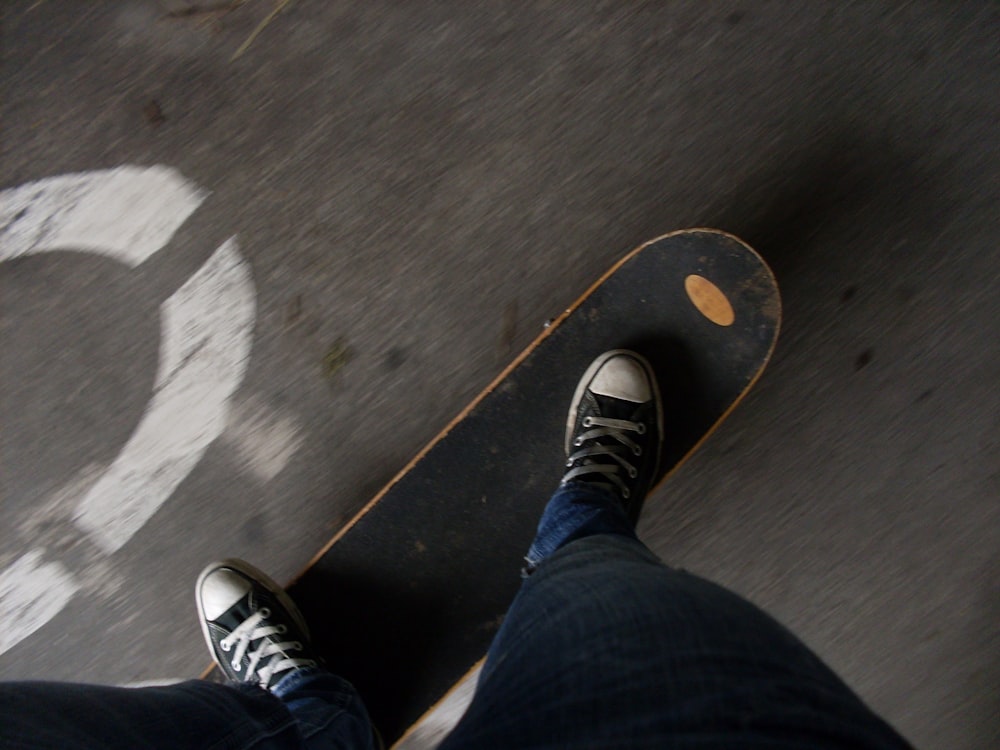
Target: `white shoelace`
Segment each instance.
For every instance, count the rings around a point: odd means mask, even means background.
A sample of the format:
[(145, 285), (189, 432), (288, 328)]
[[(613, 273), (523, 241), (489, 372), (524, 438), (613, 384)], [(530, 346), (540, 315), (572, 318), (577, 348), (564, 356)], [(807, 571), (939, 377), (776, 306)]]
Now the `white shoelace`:
[[(578, 448), (601, 437), (608, 437), (617, 441), (620, 445), (608, 445), (595, 442), (571, 454), (567, 461), (567, 467), (572, 467), (563, 477), (563, 483), (583, 475), (600, 474), (617, 486), (624, 499), (629, 499), (630, 491), (618, 473), (623, 467), (630, 478), (636, 478), (637, 469), (622, 456), (625, 448), (635, 456), (641, 456), (643, 449), (624, 432), (634, 432), (641, 435), (647, 431), (644, 424), (631, 421), (594, 416), (583, 419), (583, 427), (589, 429), (576, 438), (573, 445)], [(613, 463), (606, 461), (598, 463), (602, 457), (613, 459)], [(573, 467), (577, 461), (583, 461), (580, 465)], [(602, 485), (611, 488), (610, 484)]]
[(283, 635), (287, 630), (285, 625), (261, 625), (260, 623), (271, 614), (269, 609), (262, 608), (250, 616), (219, 642), (223, 651), (228, 652), (235, 648), (230, 664), (237, 673), (243, 669), (242, 662), (254, 642), (261, 641), (256, 650), (250, 652), (244, 680), (248, 682), (256, 680), (263, 687), (267, 687), (273, 676), (290, 669), (316, 665), (316, 661), (290, 656), (288, 652), (303, 650), (303, 644), (298, 641), (276, 641), (270, 636)]

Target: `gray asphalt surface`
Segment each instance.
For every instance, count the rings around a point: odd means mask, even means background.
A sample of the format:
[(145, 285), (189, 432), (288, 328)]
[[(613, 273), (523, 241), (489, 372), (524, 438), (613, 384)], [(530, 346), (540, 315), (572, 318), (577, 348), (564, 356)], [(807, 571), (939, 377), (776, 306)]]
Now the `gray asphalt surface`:
[[(126, 682), (197, 675), (207, 661), (193, 606), (192, 585), (201, 566), (219, 556), (243, 556), (285, 581), (568, 303), (624, 252), (655, 235), (687, 226), (716, 226), (744, 237), (770, 261), (783, 289), (785, 327), (769, 372), (721, 430), (648, 502), (640, 533), (664, 559), (728, 585), (776, 615), (822, 655), (866, 700), (920, 747), (956, 750), (1000, 745), (1000, 298), (1000, 8), (994, 3), (559, 3), (359, 3), (295, 0), (235, 62), (229, 59), (274, 4), (252, 0), (230, 12), (180, 14), (191, 2), (24, 2), (3, 3), (2, 186), (126, 164), (170, 166), (211, 194), (162, 251), (136, 270), (91, 253), (50, 253), (0, 263), (0, 482), (0, 568), (38, 544), (70, 568), (84, 586), (56, 616), (0, 656), (0, 677)], [(251, 358), (226, 430), (156, 514), (119, 551), (103, 556), (71, 528), (72, 489), (116, 458), (150, 401), (159, 352), (160, 305), (233, 233), (252, 269), (257, 305)], [(256, 453), (226, 435), (257, 435)]]

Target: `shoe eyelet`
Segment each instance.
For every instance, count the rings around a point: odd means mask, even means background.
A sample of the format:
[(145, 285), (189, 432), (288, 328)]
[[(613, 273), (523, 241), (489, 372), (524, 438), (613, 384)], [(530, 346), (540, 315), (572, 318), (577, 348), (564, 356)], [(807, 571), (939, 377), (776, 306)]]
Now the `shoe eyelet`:
[(220, 647), (224, 652), (228, 652), (230, 651), (232, 647), (229, 643), (224, 641), (220, 641)]
[(593, 423), (592, 418), (588, 416), (583, 419), (582, 426), (586, 428), (589, 428)]
[(637, 433), (641, 435), (645, 434), (646, 432), (646, 428), (645, 424), (640, 422), (637, 426)]
[(240, 672), (241, 670), (241, 664), (238, 662), (231, 662), (231, 666), (235, 672)]
[(624, 488), (622, 492), (623, 499), (627, 500), (630, 498), (630, 494), (631, 494), (628, 488)]
[(303, 645), (301, 642), (295, 641), (289, 647), (293, 650), (303, 651)]
[(287, 626), (282, 624), (277, 626), (276, 627), (276, 633), (279, 634), (285, 634), (287, 631)]
[(583, 441), (582, 438), (576, 438), (573, 443), (574, 446), (579, 447), (583, 445)]
[(633, 467), (629, 467), (628, 472), (629, 477), (633, 479), (637, 477), (637, 470)]
[(642, 454), (642, 448), (639, 446), (635, 446), (633, 449), (633, 454), (637, 457), (641, 456)]
[(266, 607), (262, 607), (259, 611), (262, 617), (266, 618), (270, 616), (272, 614), (271, 613), (270, 609)]
[(574, 462), (571, 460), (567, 460), (565, 464), (566, 468), (570, 468), (572, 467)]

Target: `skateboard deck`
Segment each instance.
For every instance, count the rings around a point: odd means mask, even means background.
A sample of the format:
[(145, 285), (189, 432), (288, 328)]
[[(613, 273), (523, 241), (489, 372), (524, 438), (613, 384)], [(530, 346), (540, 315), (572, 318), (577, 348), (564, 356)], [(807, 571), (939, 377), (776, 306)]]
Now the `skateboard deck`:
[(666, 431), (661, 471), (665, 475), (681, 463), (729, 413), (760, 375), (772, 353), (780, 322), (780, 297), (771, 271), (752, 249), (733, 236), (713, 230), (697, 229), (673, 233), (646, 243), (619, 261), (559, 317), (320, 551), (288, 589), (310, 624), (314, 643), (332, 670), (354, 683), (387, 743), (396, 741), (483, 657), (519, 586), (522, 561), (543, 508), (562, 475), (565, 417), (579, 378), (596, 355), (613, 348), (630, 348), (644, 355), (656, 369), (665, 409)]

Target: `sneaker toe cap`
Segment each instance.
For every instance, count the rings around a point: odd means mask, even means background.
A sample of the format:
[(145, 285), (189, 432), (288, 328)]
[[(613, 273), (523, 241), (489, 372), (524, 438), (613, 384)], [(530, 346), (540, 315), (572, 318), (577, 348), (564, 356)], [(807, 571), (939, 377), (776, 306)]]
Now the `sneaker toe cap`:
[(239, 574), (226, 568), (219, 568), (206, 576), (202, 583), (200, 592), (202, 608), (205, 617), (210, 620), (215, 620), (223, 614), (249, 593), (251, 587), (249, 582)]
[(652, 399), (652, 389), (646, 373), (642, 365), (636, 360), (627, 356), (617, 356), (608, 360), (596, 374), (589, 386), (589, 390), (595, 394), (638, 403), (644, 403)]

